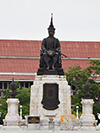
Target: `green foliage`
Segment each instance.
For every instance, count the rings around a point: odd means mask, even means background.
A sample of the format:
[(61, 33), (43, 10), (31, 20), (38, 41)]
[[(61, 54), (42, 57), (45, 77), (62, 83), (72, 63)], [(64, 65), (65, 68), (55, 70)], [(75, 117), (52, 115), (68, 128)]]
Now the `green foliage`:
[(21, 87), (23, 88), (17, 88), (17, 92), (16, 90), (17, 93), (16, 98), (18, 98), (20, 102), (21, 105), (28, 105), (30, 101), (30, 88), (25, 88)]
[(75, 115), (76, 117), (76, 106), (80, 107), (78, 109), (78, 117), (79, 119), (82, 114), (82, 104), (77, 103), (75, 107), (74, 105), (71, 109), (71, 113)]
[(93, 112), (95, 116), (96, 114), (99, 113), (100, 113), (100, 103), (98, 104), (94, 104), (93, 108)]
[(0, 119), (0, 124), (3, 124), (3, 118), (4, 120), (6, 113), (7, 115), (7, 106), (6, 99), (2, 98), (0, 98), (0, 112), (2, 113)]
[(22, 117), (25, 118), (25, 116), (29, 115), (29, 112), (30, 108), (29, 103), (27, 106), (25, 105), (22, 106), (22, 113), (23, 111)]
[[(76, 66), (70, 67), (69, 68), (67, 73), (65, 73), (67, 81), (68, 81), (69, 85), (71, 85), (73, 88), (73, 85), (76, 92), (77, 93), (73, 95), (71, 99), (72, 105), (76, 105), (75, 106), (79, 104), (80, 107), (81, 105), (81, 101), (83, 97), (84, 99), (84, 95), (86, 91), (85, 89), (85, 85), (87, 81), (88, 78), (91, 85), (90, 89), (91, 97), (96, 103), (98, 99), (99, 103), (100, 101), (100, 84), (99, 84), (94, 81), (97, 77), (95, 76), (100, 75), (100, 61), (98, 60), (92, 60), (87, 63), (91, 65), (88, 68), (84, 69), (83, 70), (80, 66)], [(94, 115), (96, 111), (97, 108), (97, 112), (100, 112), (99, 108), (96, 107), (99, 105), (95, 105), (94, 108)], [(81, 113), (81, 110), (79, 110), (79, 113)], [(72, 109), (75, 111), (75, 108)], [(91, 76), (92, 75), (94, 76)]]
[(91, 65), (87, 68), (88, 72), (89, 72), (94, 75), (91, 77), (95, 80), (97, 78), (96, 75), (100, 75), (100, 60), (91, 60), (87, 63)]
[[(71, 99), (71, 103), (72, 105), (76, 105), (81, 102), (81, 98), (83, 97), (82, 93), (77, 93), (73, 95)], [(82, 96), (81, 97), (81, 95), (82, 95)]]
[(10, 95), (9, 94), (13, 91), (10, 89), (5, 89), (1, 91), (3, 92), (3, 93), (6, 100), (8, 99), (6, 98), (10, 98)]
[[(71, 112), (72, 115), (73, 113), (76, 117), (76, 112), (72, 107)], [(79, 119), (80, 117), (82, 114), (83, 113), (79, 111), (78, 116)]]
[(88, 74), (86, 70), (81, 68), (80, 66), (77, 66), (73, 67), (69, 67), (68, 71), (69, 72), (65, 74), (67, 79), (68, 83), (75, 86), (76, 90), (79, 90), (83, 88), (83, 84), (86, 83), (87, 80), (90, 75), (91, 74)]
[(23, 118), (27, 115), (29, 115), (30, 99), (30, 88), (25, 88), (21, 87), (23, 88), (17, 88), (17, 92), (16, 90), (17, 93), (16, 98), (18, 98), (20, 102), (20, 105), (22, 105), (23, 117)]

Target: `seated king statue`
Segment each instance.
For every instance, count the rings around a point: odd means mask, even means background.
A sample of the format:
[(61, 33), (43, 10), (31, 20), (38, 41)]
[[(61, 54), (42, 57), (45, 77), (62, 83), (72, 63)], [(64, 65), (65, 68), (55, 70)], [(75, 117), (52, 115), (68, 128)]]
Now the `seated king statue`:
[(38, 70), (37, 75), (64, 75), (63, 69), (60, 67), (62, 67), (61, 60), (61, 50), (60, 43), (58, 39), (54, 37), (55, 31), (55, 29), (53, 23), (53, 18), (51, 15), (51, 20), (50, 25), (48, 29), (48, 33), (49, 35), (48, 37), (43, 39), (40, 50), (41, 50), (40, 53), (40, 68)]

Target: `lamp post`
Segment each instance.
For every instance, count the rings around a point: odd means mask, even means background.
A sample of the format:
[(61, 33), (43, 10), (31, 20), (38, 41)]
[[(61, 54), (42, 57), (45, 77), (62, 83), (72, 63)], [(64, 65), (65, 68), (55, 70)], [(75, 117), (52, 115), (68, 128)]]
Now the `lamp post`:
[[(2, 113), (1, 111), (0, 113), (0, 117), (1, 117)], [(0, 105), (1, 106), (2, 106), (1, 102)]]
[(2, 114), (2, 113), (1, 111), (0, 114), (0, 118)]
[(20, 119), (22, 119), (22, 105), (20, 105)]
[(78, 120), (79, 119), (78, 116), (78, 110), (79, 106), (76, 106), (76, 119)]

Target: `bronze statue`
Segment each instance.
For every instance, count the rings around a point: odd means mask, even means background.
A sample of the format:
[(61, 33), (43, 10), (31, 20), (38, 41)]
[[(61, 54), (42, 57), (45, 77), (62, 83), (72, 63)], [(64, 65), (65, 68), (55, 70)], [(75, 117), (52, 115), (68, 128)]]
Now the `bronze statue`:
[(59, 58), (61, 48), (60, 45), (59, 40), (54, 37), (55, 29), (53, 25), (52, 19), (53, 19), (51, 16), (51, 23), (48, 29), (49, 36), (47, 38), (43, 39), (43, 41), (41, 47), (41, 54), (43, 54), (43, 57), (47, 67), (46, 69), (49, 70), (50, 68), (50, 63), (48, 62), (52, 61), (51, 68), (51, 69), (55, 69), (55, 65)]
[(92, 95), (90, 92), (90, 88), (91, 86), (89, 82), (89, 81), (88, 79), (85, 85), (85, 87), (86, 91), (84, 95), (84, 99), (91, 99), (91, 95)]
[[(58, 39), (54, 37), (55, 31), (55, 29), (53, 25), (53, 16), (51, 16), (51, 20), (50, 25), (48, 29), (48, 33), (49, 35), (48, 37), (43, 39), (41, 46), (40, 59), (40, 69), (44, 69), (44, 70), (48, 71), (59, 70), (57, 69), (61, 68), (62, 64), (61, 66), (61, 50), (60, 43)], [(41, 75), (41, 71), (40, 73), (36, 73), (39, 75)], [(47, 71), (46, 73), (48, 73)], [(61, 75), (63, 75), (62, 73)], [(61, 70), (62, 72), (62, 69)]]
[(12, 92), (10, 94), (11, 98), (15, 98), (16, 94), (15, 92), (16, 88), (16, 85), (14, 81), (14, 78), (12, 78), (12, 81), (10, 85)]

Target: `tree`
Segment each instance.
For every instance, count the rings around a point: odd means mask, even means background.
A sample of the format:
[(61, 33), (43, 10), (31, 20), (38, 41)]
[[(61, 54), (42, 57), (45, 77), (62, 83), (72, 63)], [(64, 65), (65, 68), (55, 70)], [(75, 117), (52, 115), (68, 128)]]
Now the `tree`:
[(91, 77), (96, 78), (98, 74), (100, 77), (100, 60), (89, 60), (91, 61), (87, 63), (91, 65), (87, 68), (88, 72), (89, 70), (91, 74), (92, 73), (93, 76)]
[(22, 105), (23, 115), (24, 118), (26, 115), (29, 115), (30, 101), (30, 88), (26, 88), (22, 87), (23, 88), (17, 88), (17, 89), (16, 93), (17, 92), (16, 98), (18, 98), (20, 102), (19, 104)]
[(30, 88), (26, 88), (22, 87), (23, 88), (17, 88), (17, 92), (16, 90), (17, 93), (16, 98), (18, 98), (20, 102), (21, 105), (26, 105), (26, 107), (28, 103), (29, 105), (30, 99)]
[[(84, 98), (84, 93), (86, 92), (85, 87), (85, 85), (88, 78), (91, 85), (90, 90), (91, 95), (91, 99), (94, 99), (95, 102), (99, 101), (100, 103), (100, 84), (96, 83), (94, 79), (96, 79), (96, 76), (94, 75), (100, 74), (100, 61), (96, 60), (92, 60), (92, 61), (87, 62), (91, 65), (88, 68), (84, 69), (83, 70), (80, 66), (76, 66), (70, 67), (69, 68), (67, 73), (65, 73), (67, 81), (68, 81), (69, 85), (71, 85), (71, 87), (75, 89), (76, 93), (76, 94), (73, 95), (71, 101), (72, 99), (72, 105), (76, 105), (74, 106), (79, 105), (81, 108), (81, 99)], [(92, 76), (93, 74), (95, 77), (95, 78)], [(74, 107), (73, 109), (75, 110)], [(98, 111), (100, 112), (99, 109)], [(94, 113), (95, 115), (95, 110)]]
[(2, 98), (0, 98), (0, 109), (1, 115), (0, 120), (0, 124), (3, 124), (3, 120), (5, 117), (7, 113), (7, 106), (6, 99)]

